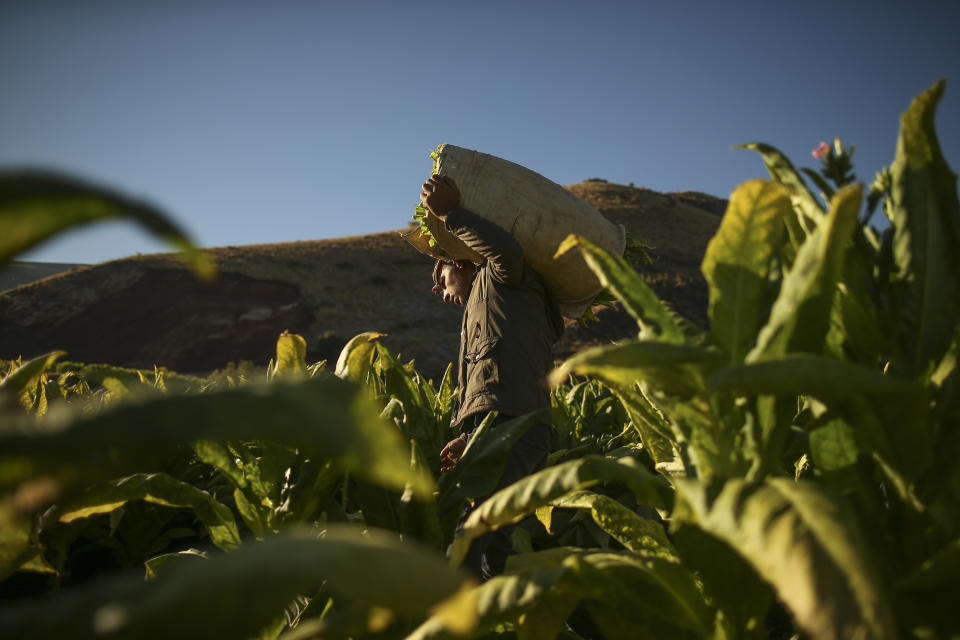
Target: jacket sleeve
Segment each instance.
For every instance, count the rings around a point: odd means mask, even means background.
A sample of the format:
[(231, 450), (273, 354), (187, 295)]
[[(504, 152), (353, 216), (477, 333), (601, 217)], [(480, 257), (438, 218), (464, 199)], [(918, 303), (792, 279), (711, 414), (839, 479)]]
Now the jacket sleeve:
[(447, 229), (472, 249), (487, 259), (493, 277), (504, 284), (519, 284), (523, 277), (523, 255), (521, 247), (509, 233), (497, 224), (483, 218), (466, 209), (458, 207), (448, 213), (445, 224)]

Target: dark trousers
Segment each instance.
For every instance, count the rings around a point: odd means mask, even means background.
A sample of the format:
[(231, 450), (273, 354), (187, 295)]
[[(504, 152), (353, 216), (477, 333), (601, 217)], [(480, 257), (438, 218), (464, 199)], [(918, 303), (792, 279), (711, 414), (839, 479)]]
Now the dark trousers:
[[(493, 493), (544, 467), (550, 449), (551, 435), (550, 427), (542, 423), (537, 423), (529, 428), (527, 432), (518, 440), (508, 452), (503, 472)], [(484, 581), (503, 572), (507, 557), (513, 554), (512, 533), (517, 525), (513, 524), (483, 535), (474, 539), (462, 565), (471, 570)], [(469, 504), (463, 510), (457, 528), (457, 534), (461, 533), (463, 526), (473, 509)], [(514, 416), (498, 416), (489, 428), (496, 428), (499, 424), (511, 420)], [(474, 504), (480, 505), (488, 496), (482, 496)], [(479, 424), (484, 416), (477, 417), (475, 424)], [(473, 436), (474, 430), (468, 434), (468, 442)]]

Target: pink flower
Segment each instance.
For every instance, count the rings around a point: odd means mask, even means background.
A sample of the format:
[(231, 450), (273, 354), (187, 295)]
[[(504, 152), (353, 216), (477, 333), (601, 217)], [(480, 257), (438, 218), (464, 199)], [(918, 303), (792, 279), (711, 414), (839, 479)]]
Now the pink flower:
[(825, 141), (821, 141), (817, 148), (812, 151), (812, 157), (819, 159), (827, 155), (830, 150), (830, 146)]

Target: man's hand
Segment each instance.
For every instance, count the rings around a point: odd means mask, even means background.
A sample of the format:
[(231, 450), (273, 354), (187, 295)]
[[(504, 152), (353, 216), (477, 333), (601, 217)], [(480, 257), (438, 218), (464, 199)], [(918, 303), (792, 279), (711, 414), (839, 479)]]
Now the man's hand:
[(455, 466), (462, 455), (466, 447), (466, 435), (461, 436), (447, 443), (442, 450), (440, 456), (441, 472), (451, 471)]
[(460, 205), (460, 193), (452, 178), (435, 174), (423, 184), (420, 199), (431, 213), (441, 220), (445, 219), (450, 210)]

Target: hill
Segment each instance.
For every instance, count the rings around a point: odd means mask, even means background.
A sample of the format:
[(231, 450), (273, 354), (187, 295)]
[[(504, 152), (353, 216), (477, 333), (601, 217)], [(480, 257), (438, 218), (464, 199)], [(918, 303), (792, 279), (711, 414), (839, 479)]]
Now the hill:
[[(461, 308), (443, 304), (431, 292), (431, 263), (392, 231), (347, 238), (209, 249), (220, 269), (216, 283), (200, 283), (170, 254), (137, 256), (75, 269), (0, 293), (0, 357), (32, 356), (55, 349), (66, 349), (70, 360), (152, 368), (155, 363), (182, 372), (205, 372), (239, 361), (265, 363), (272, 356), (277, 335), (285, 329), (302, 334), (308, 341), (308, 360), (335, 359), (346, 340), (358, 333), (373, 330), (387, 333), (384, 343), (394, 352), (416, 360), (421, 371), (436, 378), (456, 356)], [(706, 322), (707, 290), (698, 268), (707, 244), (717, 227), (726, 201), (696, 192), (662, 193), (593, 179), (566, 187), (652, 246), (656, 262), (642, 269), (643, 279), (680, 314), (702, 327)], [(636, 335), (635, 324), (624, 311), (605, 309), (598, 312), (599, 322), (583, 326), (571, 321), (555, 353), (561, 358), (585, 346)]]
[(73, 263), (57, 263), (13, 261), (4, 267), (0, 267), (0, 292), (54, 275), (62, 273), (79, 266), (85, 265)]

